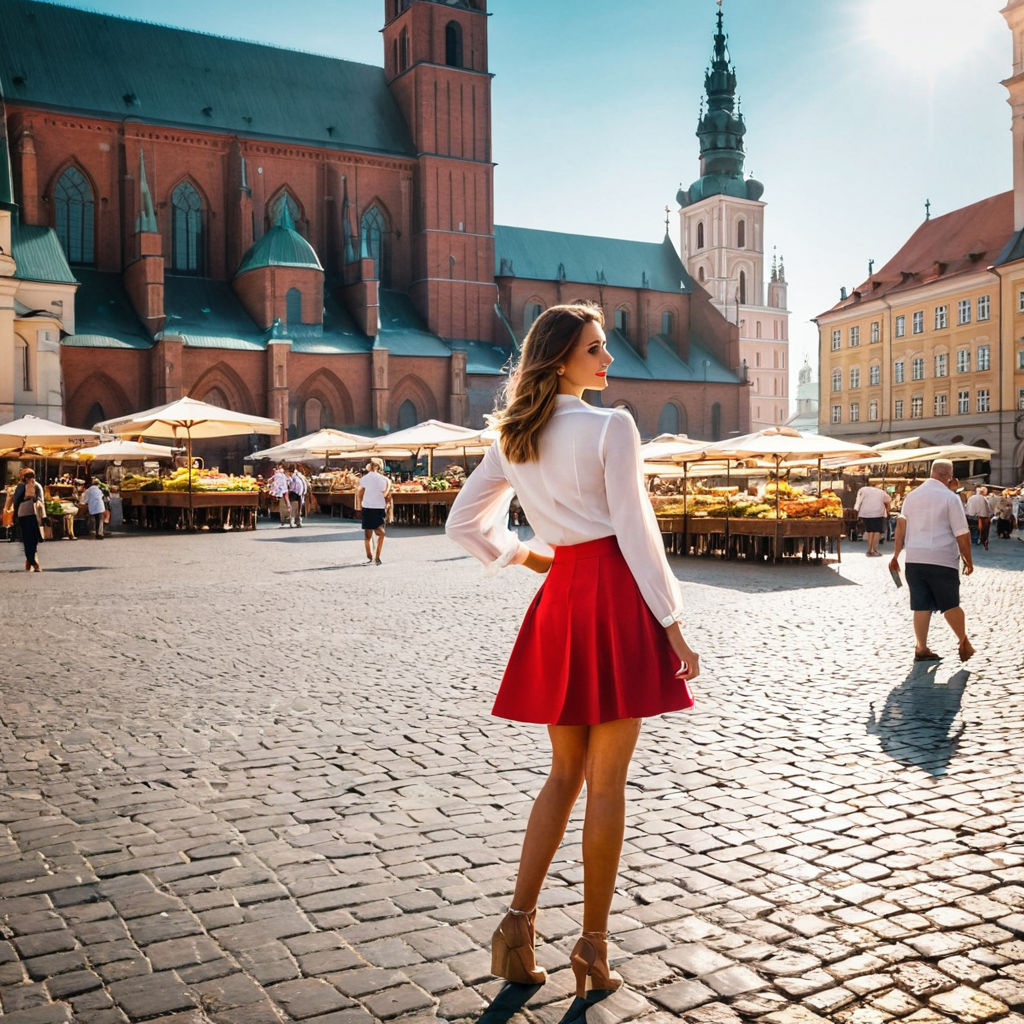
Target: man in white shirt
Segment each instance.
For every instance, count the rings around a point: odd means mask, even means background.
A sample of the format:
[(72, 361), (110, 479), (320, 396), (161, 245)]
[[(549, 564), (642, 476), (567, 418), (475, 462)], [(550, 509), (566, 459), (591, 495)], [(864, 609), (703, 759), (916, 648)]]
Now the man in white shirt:
[(977, 528), (978, 538), (977, 542), (988, 550), (992, 511), (987, 496), (988, 492), (986, 487), (980, 486), (968, 499), (966, 505), (966, 516), (977, 519)]
[(891, 501), (889, 494), (880, 488), (868, 484), (860, 488), (856, 496), (854, 508), (864, 522), (867, 545), (866, 556), (881, 556), (878, 545), (887, 520)]
[(277, 465), (268, 485), (268, 493), (272, 501), (276, 503), (280, 520), (279, 528), (287, 528), (290, 520), (290, 503), (287, 478), (282, 465)]
[(915, 635), (915, 661), (937, 661), (941, 658), (927, 647), (927, 640), (931, 617), (934, 610), (942, 613), (959, 640), (958, 654), (961, 661), (967, 661), (975, 652), (966, 634), (965, 619), (960, 603), (958, 567), (962, 558), (964, 576), (974, 572), (970, 535), (961, 498), (949, 487), (954, 478), (952, 461), (936, 460), (932, 466), (931, 477), (904, 499), (894, 538), (894, 553), (889, 565), (890, 571), (899, 572), (898, 555), (906, 548), (906, 571)]
[(291, 467), (286, 469), (289, 505), (291, 527), (302, 527), (303, 506), (308, 487), (305, 478), (297, 468)]
[[(373, 457), (366, 466), (367, 473), (360, 478), (358, 489), (358, 502), (360, 507), (366, 555), (366, 564), (381, 565), (380, 556), (385, 535), (385, 527), (387, 515), (387, 507), (391, 492), (391, 482), (382, 472), (384, 465), (382, 459)], [(376, 550), (372, 549), (371, 542), (375, 534), (377, 539)]]

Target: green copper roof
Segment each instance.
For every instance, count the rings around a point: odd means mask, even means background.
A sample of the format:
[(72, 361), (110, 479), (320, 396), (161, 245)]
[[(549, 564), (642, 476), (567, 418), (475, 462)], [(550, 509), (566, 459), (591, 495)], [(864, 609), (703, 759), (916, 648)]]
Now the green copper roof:
[(148, 349), (154, 344), (135, 314), (118, 274), (103, 272), (88, 268), (78, 268), (77, 274), (80, 284), (75, 297), (75, 334), (65, 339), (61, 344), (72, 347)]
[(205, 278), (166, 274), (164, 285), (164, 302), (166, 318), (163, 334), (183, 337), (186, 343), (194, 347), (215, 347), (241, 349), (265, 349), (265, 337), (252, 320), (228, 283)]
[(312, 245), (296, 230), (287, 203), (282, 203), (278, 221), (248, 250), (239, 267), (236, 276), (252, 270), (274, 266), (315, 269), (322, 272), (323, 268)]
[(20, 280), (66, 284), (76, 284), (76, 277), (72, 272), (55, 232), (52, 228), (24, 225), (16, 215), (12, 220), (12, 253), (17, 266), (15, 278)]
[(415, 156), (408, 128), (386, 84), (383, 68), (26, 0), (3, 0), (0, 18), (0, 93), (8, 102), (108, 118), (312, 144), (321, 147), (409, 156)]
[(549, 281), (561, 279), (577, 283), (600, 283), (619, 287), (640, 288), (674, 293), (692, 292), (692, 282), (670, 241), (650, 243), (495, 225), (495, 272), (498, 277), (514, 277)]
[(377, 343), (379, 347), (386, 348), (391, 356), (420, 356), (446, 358), (450, 357), (450, 349), (442, 340), (427, 329), (412, 302), (405, 293), (380, 289), (380, 332)]

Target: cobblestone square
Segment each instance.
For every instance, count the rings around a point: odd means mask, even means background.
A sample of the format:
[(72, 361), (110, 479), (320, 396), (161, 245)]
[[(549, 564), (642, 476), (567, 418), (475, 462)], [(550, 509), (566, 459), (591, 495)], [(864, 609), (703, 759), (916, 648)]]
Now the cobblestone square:
[[(0, 548), (6, 642), (0, 715), (0, 1006), (6, 1023), (221, 1024), (474, 1021), (501, 986), (489, 974), (489, 935), (509, 896), (527, 810), (547, 766), (543, 731), (490, 718), (490, 701), (537, 577), (521, 569), (489, 577), (437, 531), (392, 530), (381, 567), (363, 566), (362, 535), (354, 523), (314, 518), (301, 530), (189, 535), (116, 535), (106, 542), (51, 542), (40, 547), (43, 574), (24, 574), (20, 545)], [(961, 667), (951, 631), (937, 618), (930, 639), (942, 662), (915, 666), (906, 589), (894, 589), (884, 559), (865, 559), (863, 544), (844, 544), (841, 564), (767, 566), (672, 558), (688, 606), (687, 637), (703, 657), (694, 710), (646, 722), (630, 776), (627, 835), (612, 923), (616, 964), (628, 985), (589, 1011), (588, 1020), (880, 1024), (890, 1021), (1024, 1023), (1024, 787), (1020, 755), (1024, 713), (1024, 649), (1020, 627), (1024, 543), (994, 540), (962, 590), (975, 657)], [(580, 925), (580, 815), (574, 816), (541, 902), (539, 959), (551, 977), (516, 1020), (554, 1023), (572, 1002), (567, 956)]]

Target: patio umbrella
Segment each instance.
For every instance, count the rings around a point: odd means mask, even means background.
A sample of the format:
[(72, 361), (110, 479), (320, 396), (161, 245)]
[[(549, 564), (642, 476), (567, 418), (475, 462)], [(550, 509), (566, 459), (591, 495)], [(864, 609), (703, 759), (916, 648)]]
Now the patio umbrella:
[(115, 439), (65, 453), (65, 457), (103, 461), (115, 460), (128, 461), (143, 461), (148, 459), (171, 458), (175, 453), (173, 449), (165, 445), (158, 445), (119, 439)]
[(418, 455), (420, 450), (426, 450), (428, 457), (428, 474), (432, 473), (432, 458), (434, 454), (454, 454), (483, 451), (492, 444), (493, 436), (488, 431), (466, 427), (431, 419), (374, 439), (367, 449), (372, 453), (383, 455), (400, 450), (406, 451), (411, 450)]
[(35, 454), (44, 449), (60, 450), (77, 447), (101, 440), (100, 435), (92, 430), (67, 426), (48, 419), (27, 415), (0, 425), (0, 448), (14, 453), (18, 452)]
[(192, 441), (196, 438), (213, 438), (251, 434), (278, 434), (282, 428), (279, 421), (222, 408), (186, 396), (173, 402), (124, 417), (106, 421), (95, 425), (98, 430), (123, 437), (139, 435), (154, 438), (169, 438), (177, 441), (185, 435), (188, 468), (189, 526), (193, 524), (192, 487)]
[(267, 458), (299, 461), (312, 456), (323, 456), (326, 461), (332, 455), (342, 455), (360, 449), (366, 449), (374, 440), (368, 437), (331, 428), (322, 429), (273, 447), (252, 453), (254, 458)]

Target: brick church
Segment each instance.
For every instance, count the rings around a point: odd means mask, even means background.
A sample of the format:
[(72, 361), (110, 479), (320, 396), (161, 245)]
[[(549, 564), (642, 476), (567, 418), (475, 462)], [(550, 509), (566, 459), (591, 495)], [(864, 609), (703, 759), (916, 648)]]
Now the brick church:
[[(670, 240), (641, 242), (495, 225), (486, 0), (385, 0), (382, 68), (25, 0), (5, 0), (0, 43), (0, 419), (32, 413), (84, 426), (184, 396), (279, 419), (292, 437), (327, 425), (377, 434), (430, 418), (480, 426), (517, 344), (543, 307), (585, 297), (604, 307), (615, 365), (603, 402), (629, 408), (645, 437), (667, 430), (716, 439), (749, 429), (749, 399), (738, 331), (688, 273)], [(259, 438), (215, 444), (209, 453), (234, 470)]]

